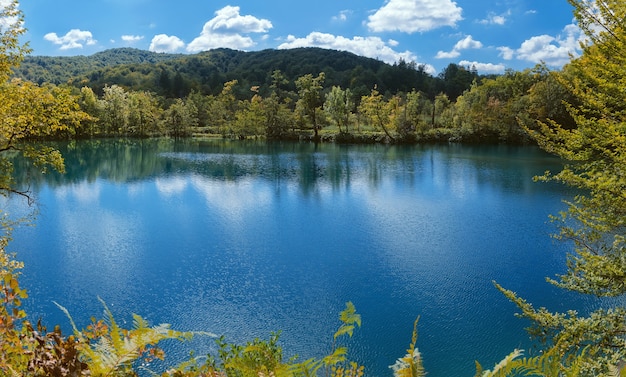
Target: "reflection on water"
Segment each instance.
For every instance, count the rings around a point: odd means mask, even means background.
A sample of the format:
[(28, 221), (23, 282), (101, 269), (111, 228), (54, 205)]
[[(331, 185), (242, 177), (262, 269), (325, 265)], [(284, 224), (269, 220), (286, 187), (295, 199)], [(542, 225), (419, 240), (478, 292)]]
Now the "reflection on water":
[[(455, 145), (401, 147), (377, 145), (359, 146), (184, 140), (163, 140), (132, 141), (114, 140), (78, 142), (58, 145), (66, 159), (67, 175), (39, 176), (22, 161), (16, 161), (19, 184), (26, 185), (27, 179), (41, 206), (36, 228), (18, 229), (12, 246), (26, 265), (22, 282), (31, 292), (26, 308), (34, 316), (42, 316), (47, 323), (68, 323), (52, 302), (66, 306), (80, 325), (101, 311), (97, 297), (102, 297), (121, 318), (130, 319), (130, 312), (140, 313), (154, 323), (169, 322), (176, 328), (226, 334), (230, 340), (243, 341), (281, 329), (284, 348), (305, 358), (328, 353), (337, 321), (336, 317), (346, 301), (353, 301), (364, 320), (351, 343), (352, 356), (365, 364), (367, 376), (392, 375), (387, 366), (404, 354), (416, 315), (421, 315), (419, 344), (430, 376), (470, 375), (476, 359), (489, 366), (517, 347), (532, 347), (523, 329), (527, 324), (513, 316), (516, 308), (492, 287), (493, 279), (537, 304), (556, 310), (594, 305), (545, 285), (544, 278), (563, 270), (563, 246), (553, 244), (547, 235), (554, 229), (546, 222), (548, 214), (564, 208), (561, 199), (568, 194), (559, 186), (531, 182), (534, 175), (559, 167), (558, 161), (531, 147), (466, 147)], [(215, 348), (211, 339), (196, 339), (191, 345), (201, 354)], [(190, 349), (178, 345), (168, 350), (173, 357), (185, 357)], [(7, 202), (6, 210), (23, 211), (21, 203)]]
[(181, 175), (194, 174), (210, 180), (235, 182), (251, 177), (273, 182), (279, 187), (284, 182), (297, 186), (302, 194), (309, 195), (322, 190), (347, 188), (356, 181), (365, 181), (373, 189), (381, 185), (383, 179), (393, 179), (406, 185), (452, 185), (459, 195), (465, 188), (480, 185), (494, 185), (506, 190), (542, 190), (528, 178), (543, 172), (543, 168), (558, 168), (558, 161), (531, 147), (492, 146), (484, 147), (472, 147), (456, 145), (426, 146), (393, 146), (375, 145), (355, 146), (300, 143), (269, 143), (254, 141), (215, 141), (151, 139), (147, 140), (106, 140), (71, 142), (57, 145), (65, 157), (66, 174), (62, 175), (54, 173), (42, 176), (25, 166), (23, 160), (17, 160), (18, 182), (29, 187), (33, 185), (64, 186), (70, 184), (82, 184), (100, 179), (123, 183), (160, 177), (175, 179)]

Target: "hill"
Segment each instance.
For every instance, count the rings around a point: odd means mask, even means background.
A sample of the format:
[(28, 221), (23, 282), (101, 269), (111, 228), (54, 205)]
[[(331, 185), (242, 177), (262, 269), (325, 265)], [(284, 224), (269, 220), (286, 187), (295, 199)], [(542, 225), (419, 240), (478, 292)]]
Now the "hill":
[(206, 94), (218, 94), (226, 81), (239, 80), (237, 97), (244, 98), (251, 95), (250, 87), (259, 86), (263, 96), (272, 83), (272, 73), (279, 69), (289, 82), (284, 89), (295, 90), (294, 80), (306, 74), (316, 75), (323, 71), (326, 75), (326, 88), (335, 85), (350, 89), (356, 94), (367, 94), (376, 85), (381, 93), (407, 92), (414, 89), (422, 91), (432, 97), (439, 92), (447, 91), (447, 81), (460, 85), (453, 93), (467, 89), (477, 74), (458, 67), (454, 68), (455, 77), (448, 79), (444, 75), (433, 77), (424, 71), (423, 67), (402, 61), (391, 65), (378, 60), (359, 56), (349, 52), (315, 48), (302, 48), (286, 50), (269, 50), (246, 52), (222, 48), (191, 55), (183, 54), (164, 54), (129, 48), (107, 50), (90, 56), (56, 57), (28, 56), (15, 72), (15, 76), (38, 83), (69, 84), (79, 87), (89, 86), (99, 93), (105, 85), (120, 85), (129, 90), (150, 91), (169, 98), (184, 97), (193, 90)]

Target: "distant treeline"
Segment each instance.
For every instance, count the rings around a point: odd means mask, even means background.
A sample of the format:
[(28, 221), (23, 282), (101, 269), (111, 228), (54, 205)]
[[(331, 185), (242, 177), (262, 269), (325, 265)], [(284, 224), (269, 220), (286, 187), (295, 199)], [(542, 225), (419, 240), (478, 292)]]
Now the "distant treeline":
[(509, 70), (498, 76), (480, 76), (475, 69), (451, 64), (437, 77), (430, 76), (422, 66), (401, 61), (393, 65), (349, 53), (315, 48), (248, 52), (220, 49), (194, 55), (160, 54), (132, 49), (109, 50), (89, 57), (28, 57), (14, 75), (44, 86), (63, 87), (73, 92), (79, 109), (88, 115), (80, 124), (65, 128), (53, 136), (59, 138), (186, 136), (217, 136), (242, 139), (249, 138), (330, 140), (338, 142), (378, 142), (403, 143), (438, 141), (526, 143), (530, 141), (526, 131), (540, 121), (553, 120), (566, 127), (573, 123), (562, 101), (572, 101), (570, 95), (543, 65), (520, 72)]
[(15, 70), (14, 76), (40, 84), (49, 83), (57, 85), (68, 84), (78, 87), (89, 86), (100, 96), (105, 86), (119, 85), (129, 91), (148, 91), (166, 98), (184, 98), (193, 91), (206, 95), (216, 95), (220, 93), (225, 82), (236, 80), (240, 83), (233, 93), (237, 99), (248, 99), (252, 97), (249, 88), (255, 86), (260, 88), (260, 95), (268, 96), (272, 81), (272, 73), (277, 70), (281, 71), (288, 83), (285, 89), (295, 91), (295, 80), (303, 75), (325, 73), (327, 87), (338, 86), (348, 89), (357, 96), (367, 95), (375, 84), (384, 95), (415, 90), (425, 93), (432, 101), (439, 93), (444, 93), (453, 101), (476, 80), (480, 81), (487, 76), (482, 76), (474, 69), (451, 64), (436, 77), (426, 72), (423, 66), (401, 60), (393, 65), (347, 52), (316, 48), (301, 48), (285, 50), (269, 50), (246, 52), (227, 49), (217, 49), (192, 55), (156, 53), (129, 48), (107, 50), (90, 56), (59, 57), (27, 56), (21, 66)]

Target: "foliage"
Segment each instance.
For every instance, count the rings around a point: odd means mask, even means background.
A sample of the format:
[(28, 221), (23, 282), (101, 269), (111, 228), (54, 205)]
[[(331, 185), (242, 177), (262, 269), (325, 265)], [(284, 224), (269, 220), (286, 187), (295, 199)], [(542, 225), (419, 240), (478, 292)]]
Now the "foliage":
[[(579, 193), (569, 205), (568, 210), (555, 218), (560, 230), (556, 238), (571, 242), (574, 248), (568, 256), (566, 272), (549, 282), (565, 289), (601, 297), (622, 297), (626, 292), (626, 194), (626, 91), (626, 32), (622, 21), (626, 15), (626, 6), (622, 1), (602, 0), (592, 2), (581, 0), (569, 0), (575, 9), (575, 15), (586, 35), (582, 56), (572, 61), (563, 74), (554, 73), (554, 78), (570, 92), (575, 100), (567, 103), (567, 108), (577, 127), (573, 128), (550, 119), (538, 123), (538, 130), (529, 130), (543, 148), (561, 157), (568, 164), (558, 173), (548, 172), (538, 179), (561, 182), (577, 189)], [(626, 359), (626, 308), (617, 302), (613, 308), (596, 310), (584, 317), (573, 311), (565, 313), (551, 313), (546, 308), (537, 309), (510, 291), (500, 289), (522, 310), (522, 315), (534, 322), (530, 332), (546, 342), (565, 369), (581, 365), (581, 375), (596, 375), (609, 372)]]
[(371, 91), (370, 95), (362, 97), (359, 108), (359, 112), (365, 116), (368, 121), (379, 129), (383, 131), (390, 140), (394, 140), (394, 137), (391, 133), (391, 128), (394, 126), (393, 121), (394, 111), (397, 107), (397, 98), (394, 102), (390, 101), (385, 101), (382, 95), (375, 86)]
[(419, 316), (415, 321), (412, 336), (412, 340), (405, 356), (398, 359), (394, 365), (390, 366), (394, 373), (394, 377), (421, 377), (425, 376), (425, 371), (423, 366), (422, 357), (419, 351), (415, 346), (417, 341), (417, 327), (419, 320)]
[(0, 27), (0, 83), (6, 82), (9, 78), (11, 74), (11, 70), (22, 62), (24, 55), (28, 54), (30, 50), (27, 45), (21, 45), (19, 39), (26, 31), (23, 26), (24, 20), (23, 14), (18, 8), (19, 4), (17, 0), (12, 0), (2, 3), (0, 11), (0, 19), (3, 21)]
[(319, 131), (321, 127), (320, 121), (322, 108), (324, 103), (322, 91), (325, 78), (325, 73), (321, 71), (316, 78), (311, 74), (307, 74), (298, 78), (295, 83), (298, 91), (299, 98), (296, 104), (299, 113), (313, 129), (315, 136), (315, 140), (317, 140)]
[(350, 116), (354, 107), (351, 90), (347, 89), (344, 90), (337, 86), (333, 86), (330, 92), (326, 94), (326, 98), (324, 108), (330, 115), (337, 126), (340, 132), (348, 132), (349, 130)]
[(68, 88), (40, 86), (30, 82), (17, 79), (9, 80), (10, 70), (22, 60), (23, 54), (28, 51), (27, 46), (19, 44), (19, 36), (24, 33), (22, 15), (18, 8), (18, 1), (12, 1), (1, 10), (0, 15), (4, 20), (8, 20), (0, 30), (0, 192), (4, 195), (11, 192), (26, 194), (15, 189), (11, 176), (13, 167), (6, 154), (17, 151), (32, 160), (36, 166), (45, 171), (49, 167), (59, 170), (63, 170), (63, 162), (59, 152), (49, 147), (37, 146), (22, 147), (20, 142), (26, 139), (37, 139), (53, 137), (62, 134), (73, 134), (87, 115), (79, 110), (77, 99)]
[(559, 110), (565, 107), (559, 103), (564, 97), (553, 97), (549, 94), (550, 90), (559, 93), (560, 85), (548, 79), (550, 76), (543, 66), (538, 66), (533, 69), (528, 69), (521, 72), (507, 71), (504, 75), (485, 80), (479, 85), (475, 82), (470, 89), (457, 98), (456, 103), (449, 116), (453, 127), (459, 130), (459, 136), (461, 140), (476, 142), (490, 140), (515, 142), (524, 141), (527, 137), (524, 126), (552, 115), (556, 115)]
[(67, 309), (59, 306), (66, 314), (70, 320), (73, 328), (80, 359), (89, 366), (89, 370), (93, 376), (126, 376), (134, 374), (134, 367), (133, 363), (142, 358), (147, 362), (157, 359), (164, 359), (164, 351), (155, 346), (161, 341), (170, 339), (181, 340), (187, 340), (192, 337), (192, 333), (172, 330), (167, 323), (152, 327), (139, 315), (133, 314), (133, 328), (129, 330), (121, 328), (116, 322), (112, 313), (102, 300), (105, 312), (105, 320), (92, 319), (92, 323), (83, 331), (78, 330)]
[(400, 59), (397, 63), (390, 65), (379, 60), (359, 56), (348, 52), (316, 48), (300, 48), (284, 50), (269, 50), (245, 52), (222, 48), (191, 55), (156, 53), (129, 48), (120, 48), (103, 51), (90, 56), (53, 57), (37, 56), (26, 56), (21, 67), (15, 68), (15, 76), (38, 84), (47, 83), (58, 85), (70, 83), (77, 88), (88, 86), (99, 94), (105, 86), (119, 85), (130, 91), (148, 91), (170, 98), (181, 98), (194, 91), (207, 95), (218, 95), (224, 83), (237, 79), (241, 86), (235, 94), (238, 100), (252, 98), (247, 89), (258, 85), (261, 89), (259, 95), (266, 97), (272, 93), (273, 72), (280, 71), (286, 81), (281, 90), (295, 91), (295, 80), (304, 75), (326, 72), (328, 87), (337, 86), (351, 90), (357, 99), (366, 94), (374, 85), (378, 85), (380, 92), (393, 94), (415, 90), (426, 93), (431, 100), (440, 92), (446, 93), (452, 100), (469, 87), (474, 79), (479, 80), (487, 76), (479, 76), (477, 72), (451, 63), (444, 74), (435, 77), (426, 71), (426, 67)]

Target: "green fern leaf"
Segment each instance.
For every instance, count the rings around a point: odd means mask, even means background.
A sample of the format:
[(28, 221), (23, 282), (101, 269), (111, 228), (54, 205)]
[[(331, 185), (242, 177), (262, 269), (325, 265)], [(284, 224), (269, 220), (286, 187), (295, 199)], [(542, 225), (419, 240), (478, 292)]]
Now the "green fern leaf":
[[(493, 370), (488, 370), (482, 371), (481, 377), (505, 377), (512, 373), (518, 365), (513, 363), (513, 360), (517, 358), (523, 354), (523, 350), (518, 350), (516, 349), (495, 365)], [(478, 375), (478, 369), (481, 365), (477, 363), (477, 377)]]

